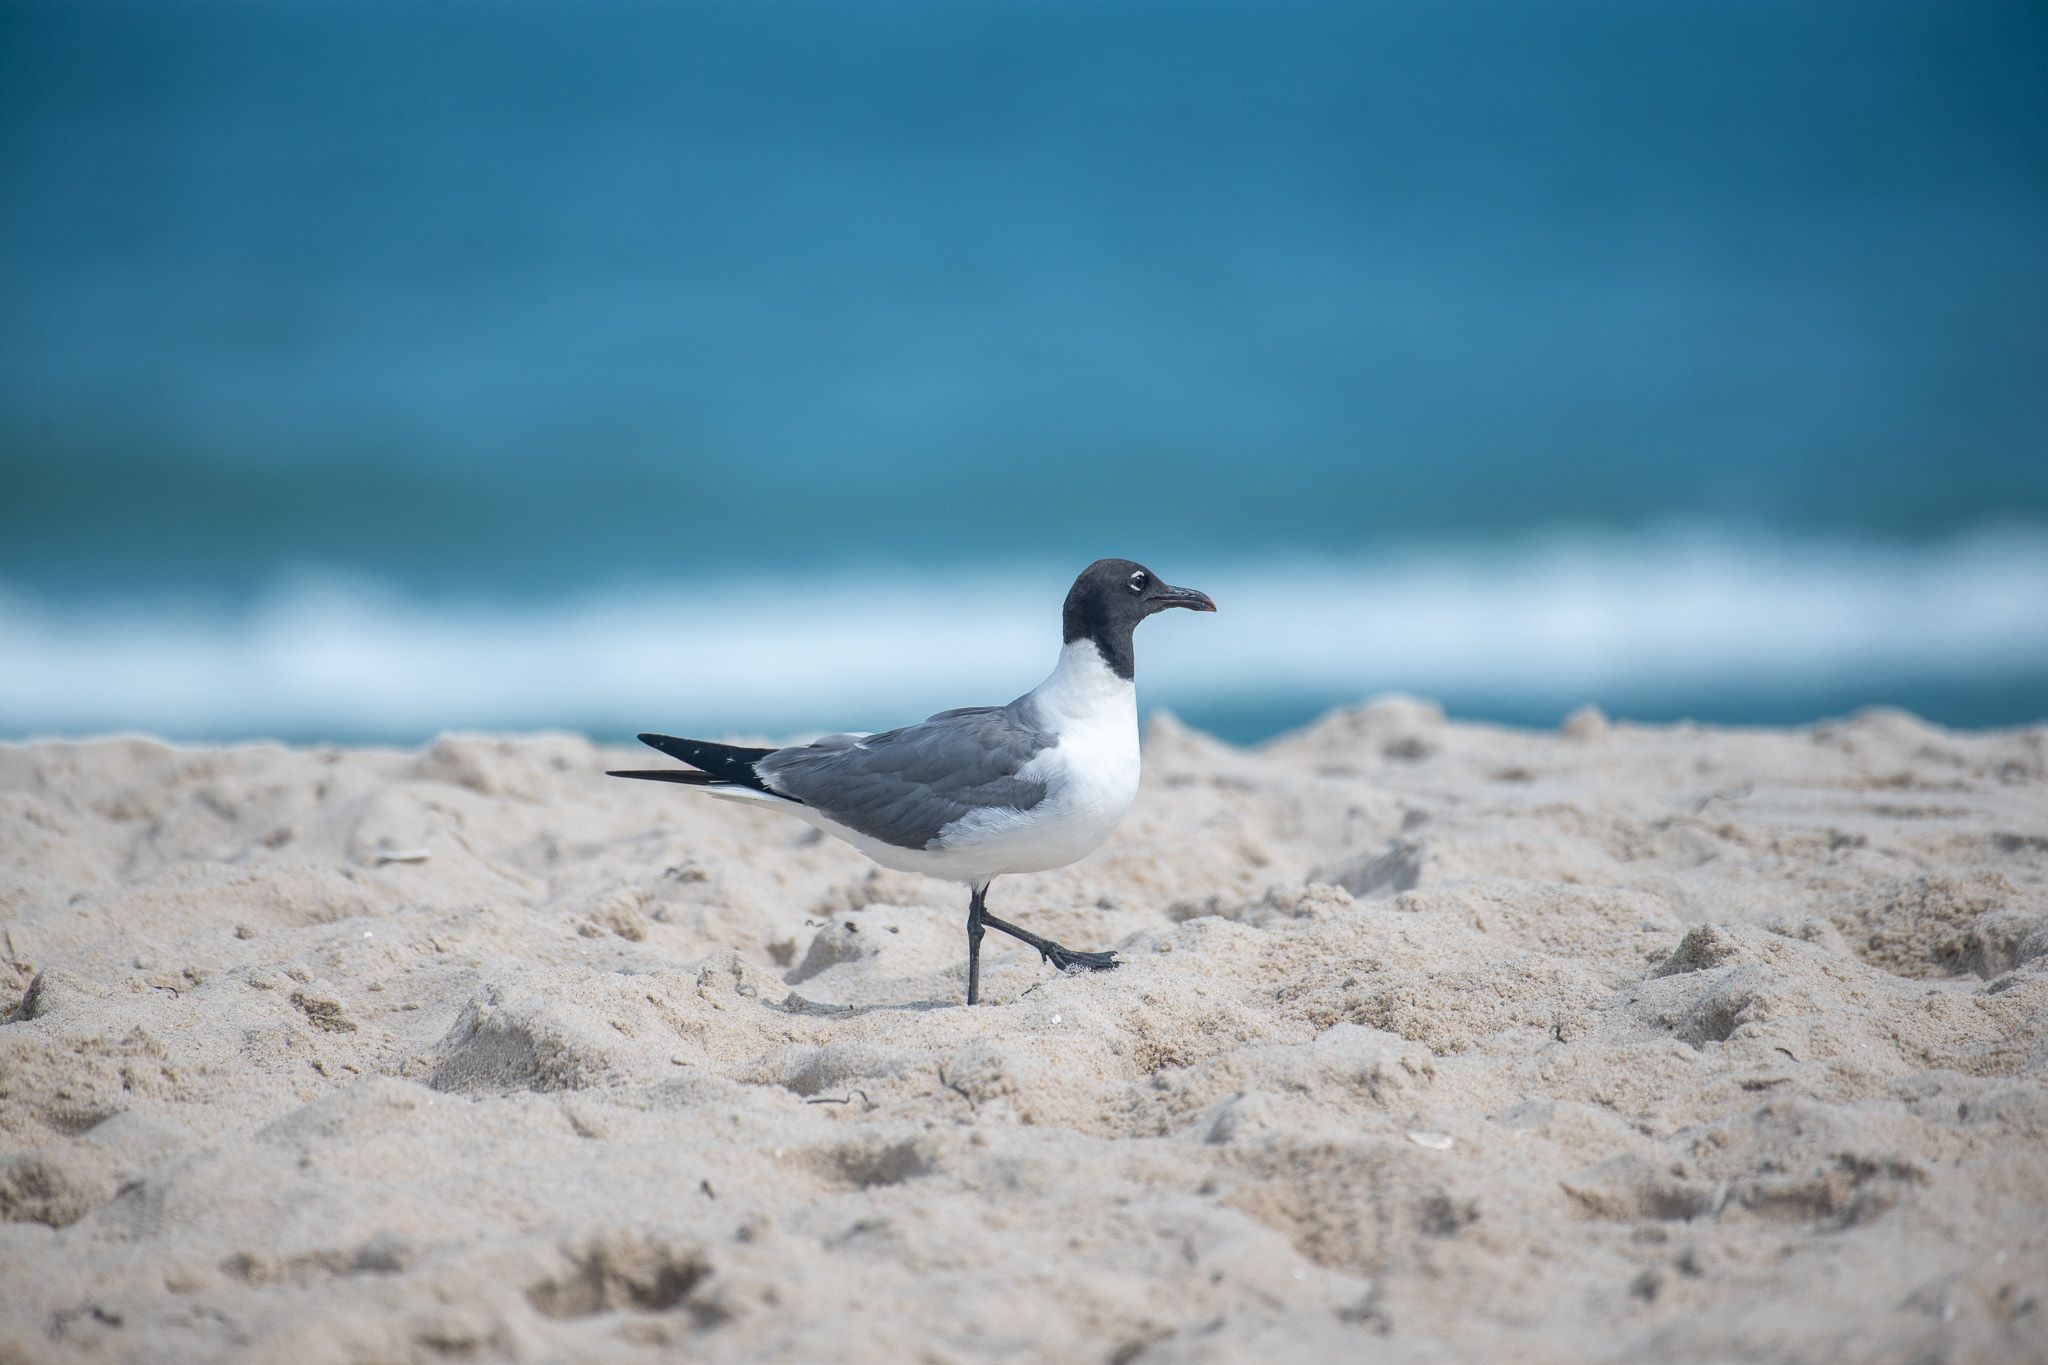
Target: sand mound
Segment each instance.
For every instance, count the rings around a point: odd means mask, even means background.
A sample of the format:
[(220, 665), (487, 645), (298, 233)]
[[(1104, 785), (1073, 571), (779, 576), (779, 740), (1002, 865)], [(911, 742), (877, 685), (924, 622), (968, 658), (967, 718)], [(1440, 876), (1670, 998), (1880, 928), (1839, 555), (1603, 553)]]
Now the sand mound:
[(1161, 716), (1148, 731), (1146, 788), (1117, 842), (1071, 870), (996, 884), (995, 911), (1076, 947), (1120, 949), (1121, 971), (1065, 979), (1008, 939), (987, 941), (984, 1009), (963, 1009), (962, 893), (876, 868), (792, 821), (599, 775), (620, 758), (572, 738), (446, 737), (422, 752), (179, 748), (134, 739), (0, 749), (0, 1359), (802, 1359), (2048, 1359), (2048, 730), (1958, 735), (1882, 710), (1802, 732), (1643, 729), (1581, 712), (1554, 735), (1453, 724), (1429, 704), (1396, 699), (1341, 712), (1258, 750), (1231, 749)]

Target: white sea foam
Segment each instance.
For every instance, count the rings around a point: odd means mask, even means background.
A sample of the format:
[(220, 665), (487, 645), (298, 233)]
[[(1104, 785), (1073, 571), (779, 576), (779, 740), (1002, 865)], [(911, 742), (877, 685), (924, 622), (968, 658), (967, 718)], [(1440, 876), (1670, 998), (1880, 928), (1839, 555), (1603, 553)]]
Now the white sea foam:
[[(945, 706), (1006, 700), (1040, 676), (1058, 647), (1056, 604), (1075, 565), (997, 572), (966, 570), (621, 588), (548, 602), (514, 604), (409, 598), (377, 585), (312, 575), (293, 578), (241, 612), (134, 599), (61, 609), (27, 591), (0, 588), (0, 729), (15, 735), (123, 729), (218, 737), (274, 733), (419, 736), (444, 728), (571, 726), (787, 730), (900, 721)], [(1141, 635), (1141, 685), (1147, 702), (1186, 706), (1285, 695), (1359, 696), (1378, 691), (1568, 698), (1623, 691), (1706, 696), (1725, 688), (1815, 688), (1888, 678), (1948, 681), (2037, 675), (2048, 668), (2048, 530), (2021, 528), (1917, 546), (1770, 539), (1704, 531), (1557, 538), (1360, 560), (1161, 561), (1162, 573), (1212, 592), (1218, 616), (1170, 616)]]

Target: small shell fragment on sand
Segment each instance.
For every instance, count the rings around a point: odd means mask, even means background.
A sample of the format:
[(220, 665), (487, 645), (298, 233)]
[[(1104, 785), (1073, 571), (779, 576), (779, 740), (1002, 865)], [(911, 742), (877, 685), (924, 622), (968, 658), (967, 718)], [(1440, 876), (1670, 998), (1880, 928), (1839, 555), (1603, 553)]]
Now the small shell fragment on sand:
[(1410, 1141), (1429, 1150), (1444, 1151), (1452, 1149), (1455, 1139), (1447, 1134), (1415, 1130), (1411, 1130), (1406, 1135)]
[(416, 863), (428, 861), (431, 856), (431, 850), (422, 848), (409, 850), (381, 849), (377, 850), (375, 856), (376, 862), (380, 865), (392, 863)]

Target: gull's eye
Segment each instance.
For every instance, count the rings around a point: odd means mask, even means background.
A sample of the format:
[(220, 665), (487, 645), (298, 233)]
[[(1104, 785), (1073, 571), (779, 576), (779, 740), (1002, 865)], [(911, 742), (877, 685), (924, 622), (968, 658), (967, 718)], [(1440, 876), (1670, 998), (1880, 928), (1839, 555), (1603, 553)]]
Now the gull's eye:
[(1150, 580), (1148, 574), (1142, 570), (1132, 573), (1129, 582), (1130, 589), (1135, 593), (1142, 593), (1149, 585)]

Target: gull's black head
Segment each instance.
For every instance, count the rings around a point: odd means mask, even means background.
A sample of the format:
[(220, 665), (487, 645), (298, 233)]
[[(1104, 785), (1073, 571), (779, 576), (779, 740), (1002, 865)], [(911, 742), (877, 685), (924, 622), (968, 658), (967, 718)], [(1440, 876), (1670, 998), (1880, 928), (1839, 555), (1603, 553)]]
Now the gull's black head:
[(1167, 584), (1139, 563), (1122, 559), (1101, 559), (1090, 565), (1075, 581), (1064, 603), (1063, 624), (1065, 642), (1092, 639), (1114, 671), (1126, 680), (1134, 677), (1133, 631), (1140, 622), (1152, 614), (1173, 607), (1215, 612), (1214, 602), (1204, 593)]

